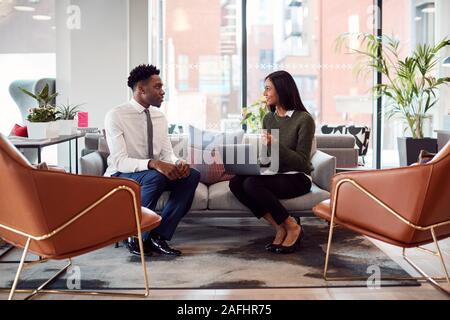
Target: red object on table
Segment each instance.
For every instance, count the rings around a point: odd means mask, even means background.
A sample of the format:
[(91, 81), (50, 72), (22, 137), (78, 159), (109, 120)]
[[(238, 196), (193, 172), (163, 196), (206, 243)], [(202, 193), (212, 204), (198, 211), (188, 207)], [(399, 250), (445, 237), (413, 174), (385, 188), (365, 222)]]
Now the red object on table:
[(87, 128), (88, 126), (88, 112), (78, 112), (78, 127), (81, 128)]
[(16, 123), (11, 132), (13, 134), (11, 135), (22, 137), (28, 137), (28, 135), (27, 126), (21, 126), (17, 124)]

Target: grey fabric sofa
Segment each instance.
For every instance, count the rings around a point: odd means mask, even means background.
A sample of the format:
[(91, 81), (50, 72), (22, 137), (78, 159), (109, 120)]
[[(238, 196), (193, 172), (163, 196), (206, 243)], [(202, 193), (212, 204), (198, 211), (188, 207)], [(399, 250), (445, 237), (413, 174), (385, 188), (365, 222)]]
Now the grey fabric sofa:
[(332, 156), (336, 157), (337, 168), (352, 168), (358, 166), (358, 149), (356, 146), (356, 142), (355, 137), (351, 135), (342, 134), (329, 134), (331, 135), (326, 134), (322, 135), (316, 135), (317, 149)]
[[(335, 157), (325, 154), (317, 149), (311, 159), (314, 169), (312, 174), (313, 184), (311, 192), (301, 197), (286, 200), (282, 200), (283, 205), (287, 208), (290, 213), (297, 216), (303, 216), (312, 214), (312, 208), (316, 205), (325, 200), (330, 198), (330, 185), (331, 179), (336, 172), (336, 161)], [(189, 214), (197, 215), (226, 216), (251, 216), (250, 211), (237, 200), (231, 192), (228, 186), (228, 181), (224, 181), (208, 186), (202, 183), (200, 183), (196, 191), (194, 201)], [(81, 174), (98, 176), (103, 175), (107, 167), (107, 158), (109, 154), (104, 138), (97, 135), (88, 135), (86, 138), (86, 148), (82, 153), (83, 155), (80, 160)], [(171, 140), (174, 150), (183, 150), (180, 144), (187, 144), (187, 137), (171, 136)], [(168, 200), (169, 192), (165, 192), (159, 200), (156, 211), (160, 211)], [(186, 158), (186, 155), (181, 154), (179, 158)]]

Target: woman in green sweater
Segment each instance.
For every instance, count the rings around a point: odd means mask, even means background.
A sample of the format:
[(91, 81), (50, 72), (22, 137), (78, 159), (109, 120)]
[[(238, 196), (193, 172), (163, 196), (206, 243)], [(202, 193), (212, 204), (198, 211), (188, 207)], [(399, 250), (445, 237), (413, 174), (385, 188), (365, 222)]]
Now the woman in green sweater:
[[(273, 242), (266, 246), (266, 250), (277, 253), (292, 253), (297, 250), (304, 234), (303, 229), (281, 204), (280, 199), (289, 199), (298, 197), (309, 193), (311, 189), (312, 181), (310, 174), (313, 169), (310, 160), (312, 144), (315, 132), (315, 122), (302, 103), (298, 89), (292, 76), (287, 71), (277, 71), (266, 77), (264, 95), (271, 110), (263, 120), (263, 128), (266, 132), (263, 138), (264, 143), (269, 149), (276, 144), (279, 150), (279, 169), (277, 175), (245, 176), (236, 176), (230, 181), (229, 188), (239, 201), (249, 208), (257, 218), (264, 218), (275, 228), (276, 234)], [(278, 139), (274, 137), (273, 130), (278, 130)]]

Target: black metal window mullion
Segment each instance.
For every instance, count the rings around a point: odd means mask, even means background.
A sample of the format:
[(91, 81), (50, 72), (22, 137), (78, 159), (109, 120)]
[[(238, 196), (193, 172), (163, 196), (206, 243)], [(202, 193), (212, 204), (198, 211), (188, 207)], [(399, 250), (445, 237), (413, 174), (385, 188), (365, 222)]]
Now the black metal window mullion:
[[(382, 131), (383, 125), (382, 121), (383, 117), (383, 99), (381, 96), (377, 98), (376, 119), (376, 169), (381, 169), (382, 165), (382, 160), (381, 156), (382, 148)], [(374, 0), (377, 9), (376, 26), (376, 33), (378, 37), (382, 37), (383, 31), (383, 0)], [(382, 83), (383, 78), (381, 72), (377, 72), (376, 79), (378, 85)], [(382, 48), (380, 47), (378, 51), (378, 57), (381, 57), (382, 53)]]
[[(247, 0), (241, 0), (241, 6), (242, 17), (241, 21), (242, 43), (241, 42), (242, 50), (242, 61), (241, 59), (242, 66), (241, 71), (242, 69), (241, 76), (241, 104), (242, 108), (247, 105), (247, 96), (248, 92), (247, 79), (248, 81), (247, 72), (247, 15)], [(247, 126), (248, 125), (244, 124), (242, 129), (246, 132), (247, 130)]]

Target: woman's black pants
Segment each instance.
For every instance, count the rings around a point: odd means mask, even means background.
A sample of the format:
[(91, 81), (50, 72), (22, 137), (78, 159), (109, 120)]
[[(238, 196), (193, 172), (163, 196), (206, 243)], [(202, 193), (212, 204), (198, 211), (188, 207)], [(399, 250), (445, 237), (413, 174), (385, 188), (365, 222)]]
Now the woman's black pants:
[(301, 196), (310, 192), (312, 184), (308, 176), (302, 173), (299, 174), (294, 174), (258, 176), (236, 176), (232, 178), (229, 184), (230, 190), (240, 202), (250, 209), (255, 216), (259, 219), (265, 215), (270, 213), (279, 226), (290, 216), (288, 212), (281, 203), (279, 199), (289, 199)]

